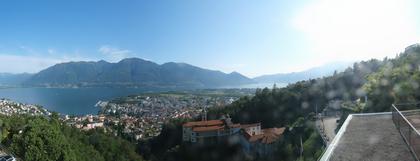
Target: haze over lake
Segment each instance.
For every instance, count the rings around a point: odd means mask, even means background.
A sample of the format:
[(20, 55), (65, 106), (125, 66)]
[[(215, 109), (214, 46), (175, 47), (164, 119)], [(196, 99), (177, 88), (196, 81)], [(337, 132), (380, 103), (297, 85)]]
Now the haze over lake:
[(97, 114), (99, 108), (93, 106), (100, 100), (107, 100), (118, 97), (121, 97), (133, 94), (138, 94), (148, 92), (153, 92), (166, 91), (163, 89), (139, 88), (5, 88), (0, 90), (0, 98), (5, 98), (13, 100), (18, 102), (25, 103), (43, 105), (46, 109), (58, 112), (64, 114), (73, 114), (77, 115), (88, 114)]

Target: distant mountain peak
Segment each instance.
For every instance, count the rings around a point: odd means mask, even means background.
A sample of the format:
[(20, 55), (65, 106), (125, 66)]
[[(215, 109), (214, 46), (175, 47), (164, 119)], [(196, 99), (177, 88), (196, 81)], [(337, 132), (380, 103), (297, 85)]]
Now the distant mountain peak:
[(327, 76), (331, 75), (336, 71), (340, 72), (351, 66), (354, 63), (348, 62), (333, 62), (317, 67), (311, 68), (307, 70), (299, 72), (283, 73), (277, 74), (265, 75), (253, 78), (256, 81), (260, 83), (293, 83), (299, 81), (305, 80)]
[(75, 62), (63, 63), (53, 66), (41, 71), (33, 76), (25, 82), (26, 85), (45, 86), (71, 86), (75, 85), (90, 86), (98, 86), (105, 85), (109, 86), (116, 85), (121, 85), (125, 86), (129, 85), (138, 86), (166, 86), (175, 87), (179, 86), (196, 88), (197, 87), (202, 87), (206, 88), (211, 87), (217, 87), (248, 84), (254, 83), (254, 81), (236, 72), (228, 74), (218, 71), (205, 69), (184, 63), (180, 63), (170, 62), (160, 65), (153, 62), (138, 58), (127, 58), (115, 63), (109, 63), (103, 60), (95, 62)]
[(100, 60), (100, 61), (97, 62), (100, 63), (110, 63), (104, 60)]
[(118, 63), (123, 62), (151, 62), (144, 59), (133, 57), (131, 58), (125, 58), (119, 61)]
[(161, 65), (166, 66), (173, 66), (188, 67), (196, 67), (194, 66), (186, 63), (174, 62), (168, 62)]
[(236, 75), (245, 76), (240, 73), (235, 71), (234, 71), (228, 74), (231, 75)]

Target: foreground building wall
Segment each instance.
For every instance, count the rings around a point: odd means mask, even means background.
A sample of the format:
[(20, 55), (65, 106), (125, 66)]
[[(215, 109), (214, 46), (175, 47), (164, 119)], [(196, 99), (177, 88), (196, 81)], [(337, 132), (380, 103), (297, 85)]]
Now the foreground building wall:
[(350, 161), (361, 160), (384, 161), (411, 161), (415, 160), (395, 126), (392, 120), (391, 112), (386, 112), (384, 113), (352, 114), (348, 116), (348, 117), (333, 140), (324, 153), (320, 160), (323, 161)]

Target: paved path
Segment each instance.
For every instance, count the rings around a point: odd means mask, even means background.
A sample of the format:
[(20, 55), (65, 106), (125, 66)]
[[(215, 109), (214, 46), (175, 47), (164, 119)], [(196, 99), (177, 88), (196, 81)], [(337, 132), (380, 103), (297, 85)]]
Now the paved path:
[(324, 118), (324, 120), (325, 132), (328, 138), (332, 141), (334, 139), (335, 135), (336, 135), (335, 130), (337, 127), (337, 125), (336, 120), (339, 118), (335, 117), (330, 117), (328, 118)]
[(343, 134), (332, 151), (330, 161), (413, 161), (415, 160), (393, 122), (390, 114), (388, 115), (355, 116), (350, 121)]
[(340, 118), (337, 117), (325, 117), (321, 119), (319, 119), (316, 121), (316, 125), (327, 144), (328, 145), (334, 139), (335, 135), (336, 135), (335, 130), (337, 127), (337, 125), (336, 120)]

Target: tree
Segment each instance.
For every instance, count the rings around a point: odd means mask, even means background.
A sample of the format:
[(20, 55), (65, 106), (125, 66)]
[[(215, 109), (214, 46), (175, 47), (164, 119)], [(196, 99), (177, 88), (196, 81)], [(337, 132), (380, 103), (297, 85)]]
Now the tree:
[(74, 156), (74, 152), (70, 148), (69, 144), (65, 137), (63, 136), (58, 128), (51, 125), (45, 119), (41, 118), (35, 118), (37, 119), (30, 120), (23, 133), (13, 136), (13, 141), (11, 145), (12, 150), (15, 151), (18, 156), (23, 156), (24, 160), (31, 161), (36, 161), (40, 160), (49, 161), (54, 161), (58, 160), (69, 161), (76, 160)]
[(120, 138), (103, 133), (101, 130), (93, 130), (85, 132), (62, 123), (56, 117), (48, 118), (40, 116), (12, 115), (14, 116), (0, 116), (0, 120), (2, 120), (1, 128), (5, 131), (7, 131), (6, 136), (2, 143), (20, 158), (29, 161), (41, 160), (48, 161), (88, 161), (92, 160), (99, 161), (112, 161), (116, 160), (129, 161), (139, 161), (143, 160), (141, 156), (136, 153), (134, 144)]

